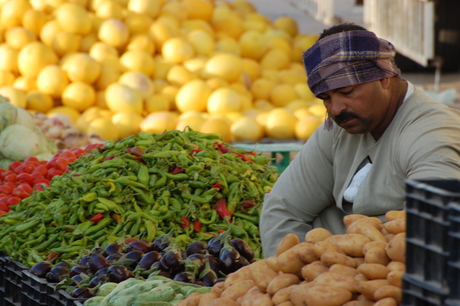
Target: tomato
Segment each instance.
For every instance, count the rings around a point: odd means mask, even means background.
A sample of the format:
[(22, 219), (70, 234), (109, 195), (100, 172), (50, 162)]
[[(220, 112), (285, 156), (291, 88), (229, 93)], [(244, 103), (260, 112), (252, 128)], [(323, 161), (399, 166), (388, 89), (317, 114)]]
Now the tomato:
[(28, 183), (22, 183), (18, 185), (17, 188), (19, 188), (23, 189), (26, 193), (30, 195), (31, 194), (33, 190), (32, 186)]
[(49, 180), (50, 180), (55, 176), (59, 176), (63, 174), (64, 172), (60, 170), (56, 169), (49, 169), (48, 173), (46, 178)]
[(15, 197), (10, 197), (7, 201), (8, 206), (10, 206), (17, 205), (21, 200), (21, 198), (17, 197), (13, 196)]
[(12, 189), (16, 188), (17, 184), (14, 182), (6, 182), (2, 185), (6, 185), (12, 188)]
[(48, 170), (46, 166), (42, 165), (38, 165), (34, 170), (32, 173), (32, 175), (38, 173), (42, 175), (43, 176), (47, 174)]
[(8, 170), (7, 170), (3, 172), (0, 172), (0, 179), (3, 181), (6, 176), (8, 176), (8, 175), (13, 173), (12, 171)]
[(68, 162), (65, 158), (61, 157), (60, 157), (56, 160), (55, 165), (55, 169), (60, 170), (64, 172), (67, 170), (68, 166)]
[(45, 179), (46, 173), (45, 176), (43, 174), (39, 173), (33, 173), (32, 176), (34, 180), (33, 181), (40, 179)]
[(14, 189), (12, 193), (12, 196), (19, 197), (21, 199), (27, 198), (30, 195), (23, 189), (18, 187)]
[(80, 148), (73, 148), (69, 150), (70, 152), (74, 153), (77, 158), (78, 158), (83, 154), (85, 153), (85, 150)]
[(96, 144), (90, 144), (85, 147), (85, 151), (87, 152), (91, 152), (93, 149), (97, 149), (98, 148), (103, 147), (104, 144), (98, 143), (94, 143)]
[(38, 164), (39, 163), (35, 164), (31, 162), (29, 163), (24, 163), (20, 166), (16, 168), (16, 173), (20, 174), (21, 173), (32, 173), (37, 165), (40, 165)]
[(11, 194), (13, 190), (14, 189), (7, 185), (1, 185), (0, 188), (0, 193), (5, 194)]
[(24, 163), (35, 162), (39, 162), (38, 158), (34, 156), (30, 157), (29, 157), (24, 160)]
[(16, 178), (16, 182), (31, 182), (35, 179), (34, 178), (31, 174), (27, 173), (21, 173), (19, 174), (18, 174)]
[(77, 158), (74, 152), (73, 152), (69, 150), (67, 151), (65, 151), (61, 153), (60, 157), (63, 158), (64, 158), (70, 163), (74, 162)]
[(7, 201), (9, 200), (10, 196), (5, 196), (7, 197), (1, 197), (0, 199), (0, 203), (5, 205), (8, 206), (8, 202)]
[(46, 168), (49, 169), (54, 168), (56, 166), (56, 162), (59, 157), (60, 157), (60, 153), (56, 153), (46, 164)]
[(4, 211), (0, 210), (0, 216), (7, 213), (8, 212)]
[(42, 179), (34, 180), (33, 185), (34, 188), (36, 185), (45, 184), (48, 188), (50, 185), (50, 181), (47, 179), (46, 178)]
[(14, 174), (10, 174), (4, 178), (4, 181), (7, 182), (15, 182), (16, 180), (17, 175), (13, 173)]
[(22, 166), (22, 162), (20, 161), (13, 161), (9, 166), (8, 170), (9, 170), (13, 172), (15, 172), (16, 168), (20, 166), (21, 164)]

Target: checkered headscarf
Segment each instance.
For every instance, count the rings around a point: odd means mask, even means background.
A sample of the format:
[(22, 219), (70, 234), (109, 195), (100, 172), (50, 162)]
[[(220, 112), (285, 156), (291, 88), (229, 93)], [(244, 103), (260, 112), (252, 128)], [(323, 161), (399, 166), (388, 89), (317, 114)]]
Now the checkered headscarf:
[(329, 90), (360, 84), (366, 83), (389, 77), (399, 76), (401, 72), (397, 67), (394, 61), (394, 57), (396, 52), (394, 46), (388, 41), (378, 38), (373, 32), (362, 30), (356, 30), (337, 33), (323, 38), (316, 42), (313, 46), (303, 53), (303, 61), (308, 77), (308, 84), (311, 90), (316, 96)]

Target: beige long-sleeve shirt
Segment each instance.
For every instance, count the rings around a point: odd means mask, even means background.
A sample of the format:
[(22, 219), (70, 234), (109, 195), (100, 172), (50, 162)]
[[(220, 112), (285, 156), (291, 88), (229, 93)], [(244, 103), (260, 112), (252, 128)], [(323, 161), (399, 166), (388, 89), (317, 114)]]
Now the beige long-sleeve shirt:
[[(328, 131), (320, 126), (287, 168), (281, 175), (270, 193), (266, 195), (261, 216), (260, 229), (264, 257), (275, 255), (278, 243), (287, 233), (296, 233), (303, 242), (306, 233), (313, 228), (323, 227), (335, 234), (344, 234), (343, 216), (350, 213), (381, 217), (388, 211), (404, 209), (405, 195), (405, 179), (415, 180), (432, 179), (460, 179), (460, 111), (454, 109), (437, 102), (419, 90), (415, 90), (402, 104), (391, 123), (377, 142), (370, 134), (350, 134), (335, 124), (332, 130)], [(359, 187), (352, 205), (344, 205), (343, 194), (360, 165), (367, 157), (372, 163), (372, 167)]]

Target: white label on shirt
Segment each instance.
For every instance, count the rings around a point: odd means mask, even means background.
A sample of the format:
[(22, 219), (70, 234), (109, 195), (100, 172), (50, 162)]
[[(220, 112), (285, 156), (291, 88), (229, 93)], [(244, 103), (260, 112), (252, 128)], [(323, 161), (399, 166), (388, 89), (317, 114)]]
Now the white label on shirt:
[(343, 196), (345, 200), (351, 203), (353, 203), (355, 199), (358, 189), (360, 185), (369, 171), (372, 165), (373, 164), (369, 163), (364, 166), (356, 173), (351, 182), (349, 186), (345, 191)]

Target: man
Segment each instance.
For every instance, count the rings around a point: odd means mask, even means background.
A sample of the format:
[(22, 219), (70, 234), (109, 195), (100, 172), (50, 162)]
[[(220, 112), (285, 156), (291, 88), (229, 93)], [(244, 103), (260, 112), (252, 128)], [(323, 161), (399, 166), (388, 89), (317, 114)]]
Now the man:
[(354, 24), (341, 24), (324, 31), (318, 41), (303, 54), (309, 87), (316, 96), (324, 101), (328, 118), (315, 132), (289, 166), (281, 175), (270, 193), (266, 195), (261, 216), (260, 228), (264, 257), (273, 256), (281, 239), (288, 233), (296, 233), (302, 242), (306, 233), (313, 228), (322, 227), (335, 234), (344, 234), (343, 216), (347, 214), (360, 214), (382, 218), (388, 210), (404, 210), (405, 194), (405, 180), (440, 179), (460, 178), (460, 112), (435, 101), (408, 82), (399, 77), (400, 71), (394, 63), (395, 49), (391, 43), (377, 37), (374, 33)]

